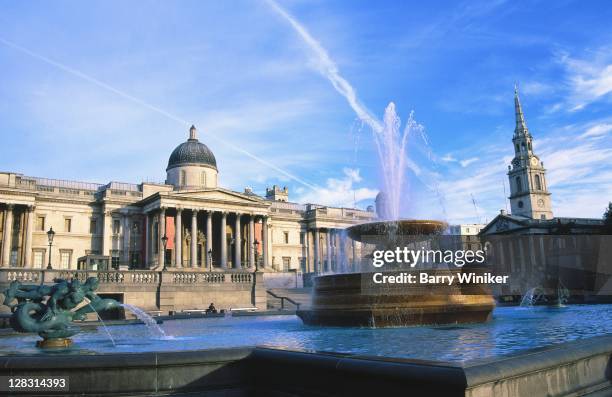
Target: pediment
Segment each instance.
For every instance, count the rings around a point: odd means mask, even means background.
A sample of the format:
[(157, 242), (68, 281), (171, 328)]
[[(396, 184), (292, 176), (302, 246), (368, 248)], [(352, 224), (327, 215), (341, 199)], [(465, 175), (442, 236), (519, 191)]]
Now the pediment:
[(499, 215), (495, 218), (482, 230), (481, 235), (486, 235), (502, 233), (507, 233), (512, 230), (526, 227), (523, 221), (510, 216)]
[(250, 205), (268, 205), (267, 201), (257, 196), (250, 196), (229, 190), (216, 188), (218, 189), (208, 189), (188, 191), (176, 191), (169, 194), (169, 197), (176, 198), (219, 202), (227, 202), (235, 204)]

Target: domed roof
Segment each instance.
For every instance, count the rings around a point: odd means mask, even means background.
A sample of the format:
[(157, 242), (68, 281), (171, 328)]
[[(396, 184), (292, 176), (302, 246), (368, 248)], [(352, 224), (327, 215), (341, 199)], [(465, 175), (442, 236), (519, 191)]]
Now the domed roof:
[(211, 150), (204, 144), (198, 141), (196, 137), (196, 130), (193, 125), (190, 130), (190, 138), (176, 147), (171, 154), (168, 163), (167, 170), (184, 165), (197, 165), (210, 167), (217, 170), (217, 166), (215, 157)]

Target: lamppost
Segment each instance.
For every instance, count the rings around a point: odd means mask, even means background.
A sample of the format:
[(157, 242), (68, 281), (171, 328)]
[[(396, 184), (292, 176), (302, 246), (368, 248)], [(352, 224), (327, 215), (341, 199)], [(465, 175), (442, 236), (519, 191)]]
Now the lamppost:
[(207, 253), (208, 256), (209, 270), (211, 272), (213, 271), (212, 254), (212, 249), (209, 249)]
[(166, 253), (166, 248), (168, 240), (168, 238), (164, 233), (164, 235), (161, 239), (163, 247), (163, 252), (162, 259), (164, 264), (163, 267), (162, 271), (166, 271), (167, 270), (166, 263), (166, 257), (165, 259)]
[(256, 273), (258, 270), (258, 250), (259, 242), (256, 238), (254, 242), (253, 241), (254, 249), (255, 268)]
[(51, 253), (52, 245), (55, 234), (55, 233), (51, 227), (47, 233), (49, 245), (49, 258), (48, 262), (47, 269), (50, 270), (52, 269), (51, 258)]

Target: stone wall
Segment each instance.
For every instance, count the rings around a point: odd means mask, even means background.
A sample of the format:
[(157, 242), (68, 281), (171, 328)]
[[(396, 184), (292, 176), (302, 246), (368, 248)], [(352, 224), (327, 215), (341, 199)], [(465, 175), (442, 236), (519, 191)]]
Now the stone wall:
[[(222, 272), (210, 272), (189, 269), (161, 271), (71, 271), (10, 268), (0, 270), (0, 292), (4, 291), (12, 281), (16, 280), (26, 284), (52, 283), (54, 278), (69, 279), (75, 277), (84, 282), (89, 277), (97, 277), (100, 282), (98, 293), (102, 295), (111, 295), (125, 303), (139, 307), (147, 311), (160, 311), (164, 312), (197, 309), (206, 309), (212, 301), (218, 309), (230, 310), (238, 308), (256, 308), (260, 310), (266, 310), (266, 294), (262, 273), (234, 271)], [(9, 313), (8, 307), (0, 306), (0, 313)]]

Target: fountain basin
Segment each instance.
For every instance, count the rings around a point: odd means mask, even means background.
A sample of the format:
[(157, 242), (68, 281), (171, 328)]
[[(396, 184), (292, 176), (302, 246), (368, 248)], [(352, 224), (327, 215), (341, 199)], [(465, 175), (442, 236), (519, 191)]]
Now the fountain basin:
[[(491, 319), (491, 314), (495, 306), (494, 298), (488, 291), (487, 287), (483, 285), (426, 287), (415, 285), (398, 285), (388, 286), (374, 293), (363, 289), (363, 278), (371, 278), (372, 273), (350, 273), (344, 274), (319, 276), (315, 280), (312, 307), (305, 310), (298, 310), (296, 314), (308, 325), (346, 326), (387, 327), (438, 324), (452, 324), (485, 322)], [(430, 274), (440, 276), (450, 274), (451, 270), (427, 270)], [(468, 271), (474, 272), (475, 268)]]
[[(354, 273), (317, 276), (314, 281), (312, 306), (305, 310), (299, 310), (297, 314), (305, 324), (312, 325), (382, 327), (410, 326), (415, 325), (473, 323), (489, 321), (495, 305), (495, 301), (488, 286), (479, 284), (457, 285), (390, 284), (380, 288), (371, 283), (373, 272)], [(348, 235), (355, 240), (382, 248), (394, 248), (405, 244), (406, 240), (426, 240), (432, 236), (440, 235), (447, 227), (446, 223), (433, 220), (404, 220), (372, 222), (353, 226), (347, 229)], [(484, 270), (467, 267), (452, 269), (426, 269), (430, 276), (446, 276), (464, 272), (478, 273)], [(418, 269), (408, 269), (409, 273), (419, 273)]]

